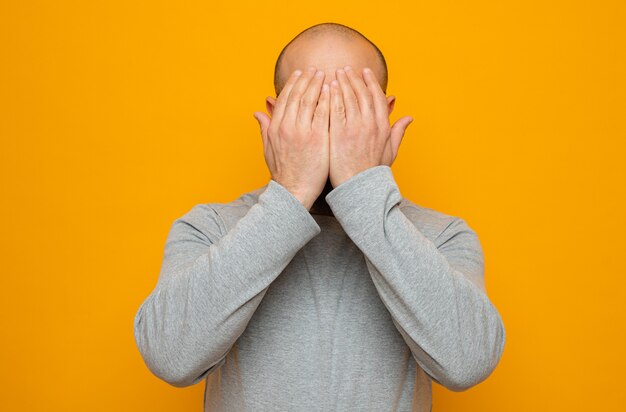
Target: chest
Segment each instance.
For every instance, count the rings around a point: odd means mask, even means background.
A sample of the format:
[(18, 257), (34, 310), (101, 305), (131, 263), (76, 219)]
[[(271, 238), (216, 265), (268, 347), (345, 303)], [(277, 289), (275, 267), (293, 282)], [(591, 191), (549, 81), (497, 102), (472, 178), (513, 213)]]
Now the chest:
[(392, 322), (391, 316), (380, 298), (366, 265), (365, 256), (346, 234), (335, 220), (329, 221), (324, 220), (319, 223), (322, 231), (302, 248), (268, 288), (264, 297), (247, 327), (244, 338), (264, 340), (280, 339), (300, 344), (313, 341), (321, 345), (328, 343), (339, 344), (344, 341), (346, 345), (354, 347), (355, 342), (366, 342), (369, 349), (376, 350), (377, 343), (387, 347), (391, 344), (404, 348), (402, 339)]

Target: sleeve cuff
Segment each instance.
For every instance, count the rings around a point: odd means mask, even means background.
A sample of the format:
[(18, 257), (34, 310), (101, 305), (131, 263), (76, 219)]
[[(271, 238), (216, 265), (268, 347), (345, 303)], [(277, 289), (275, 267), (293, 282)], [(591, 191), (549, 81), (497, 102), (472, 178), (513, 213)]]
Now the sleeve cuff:
[(336, 187), (326, 195), (325, 199), (337, 219), (342, 225), (348, 234), (355, 230), (362, 230), (368, 226), (382, 221), (390, 209), (399, 202), (402, 198), (390, 167), (386, 165), (378, 165), (360, 172)]
[(266, 188), (259, 196), (258, 201), (271, 211), (273, 216), (278, 224), (284, 228), (290, 228), (302, 235), (303, 246), (309, 240), (321, 232), (321, 228), (305, 206), (287, 189), (275, 180), (271, 179)]

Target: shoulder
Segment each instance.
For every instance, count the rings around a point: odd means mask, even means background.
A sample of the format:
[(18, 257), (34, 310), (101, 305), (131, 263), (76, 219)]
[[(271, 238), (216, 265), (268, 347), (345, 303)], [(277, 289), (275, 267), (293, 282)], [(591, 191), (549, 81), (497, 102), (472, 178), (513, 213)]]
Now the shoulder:
[(404, 198), (400, 203), (401, 210), (418, 229), (430, 240), (434, 243), (437, 248), (446, 258), (452, 267), (464, 275), (483, 291), (485, 291), (484, 272), (484, 255), (480, 240), (475, 230), (463, 218), (420, 206)]
[(417, 204), (408, 199), (403, 197), (398, 205), (400, 209), (404, 214), (424, 235), (438, 246), (446, 241), (452, 234), (464, 229), (467, 224), (461, 217), (453, 215)]
[(464, 218), (419, 205), (403, 197), (399, 204), (400, 209), (405, 215), (424, 235), (435, 243), (439, 248), (447, 243), (451, 242), (471, 243), (475, 247), (480, 247), (477, 233), (468, 223)]
[(251, 207), (258, 202), (259, 195), (263, 192), (267, 185), (266, 185), (244, 193), (232, 200), (227, 202), (210, 202), (197, 204), (181, 216), (174, 221), (198, 231), (208, 236), (222, 236), (228, 232), (228, 230), (236, 224), (238, 220), (245, 216)]

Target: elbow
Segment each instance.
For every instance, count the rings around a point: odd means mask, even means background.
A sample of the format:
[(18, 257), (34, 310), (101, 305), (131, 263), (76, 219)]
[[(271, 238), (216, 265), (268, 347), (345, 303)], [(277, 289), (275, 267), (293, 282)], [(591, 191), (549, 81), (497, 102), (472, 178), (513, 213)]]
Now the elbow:
[(172, 386), (179, 388), (182, 388), (192, 386), (198, 383), (206, 377), (208, 373), (208, 371), (199, 375), (193, 375), (185, 373), (178, 373), (175, 371), (169, 370), (159, 375), (154, 374)]
[(452, 391), (457, 392), (463, 392), (477, 385), (486, 379), (492, 372), (482, 368), (481, 369), (467, 370), (460, 372), (453, 373), (449, 375), (447, 381), (443, 383), (443, 386)]
[(226, 355), (207, 369), (203, 370), (200, 368), (173, 368), (164, 363), (157, 364), (155, 363), (147, 364), (152, 373), (160, 379), (174, 387), (181, 388), (187, 387), (195, 385), (205, 379), (209, 375), (217, 370), (226, 360)]
[(180, 346), (176, 339), (166, 339), (161, 331), (163, 325), (152, 322), (147, 314), (149, 306), (144, 302), (135, 315), (133, 324), (135, 342), (145, 364), (151, 373), (163, 381), (175, 387), (181, 388), (191, 386), (198, 383), (224, 363), (226, 356), (222, 356), (211, 362), (212, 366), (206, 368), (202, 368), (202, 362)]
[(154, 376), (174, 387), (181, 388), (191, 386), (199, 382), (205, 375), (196, 376), (191, 374), (190, 372), (178, 367), (174, 367), (166, 358), (159, 358), (151, 356), (142, 352), (146, 366)]
[(147, 301), (139, 307), (134, 319), (134, 337), (137, 348), (147, 368), (153, 375), (175, 387), (180, 387), (184, 386), (185, 377), (176, 370), (168, 360), (169, 358), (165, 349), (166, 345), (155, 335), (155, 328), (149, 326), (145, 311)]
[(161, 380), (175, 387), (184, 387), (192, 385), (198, 382), (201, 377), (194, 379), (191, 374), (185, 371), (175, 359), (175, 353), (179, 350), (167, 342), (156, 332), (159, 328), (158, 325), (151, 324), (150, 320), (146, 315), (146, 302), (144, 302), (137, 312), (134, 318), (134, 337), (136, 345), (145, 364), (150, 372)]
[(496, 329), (495, 339), (493, 339), (489, 345), (483, 345), (473, 356), (465, 357), (466, 362), (459, 362), (459, 367), (451, 368), (446, 381), (441, 383), (448, 389), (455, 392), (460, 392), (465, 391), (473, 387), (486, 380), (494, 371), (499, 363), (503, 353), (506, 340), (506, 332), (501, 319)]

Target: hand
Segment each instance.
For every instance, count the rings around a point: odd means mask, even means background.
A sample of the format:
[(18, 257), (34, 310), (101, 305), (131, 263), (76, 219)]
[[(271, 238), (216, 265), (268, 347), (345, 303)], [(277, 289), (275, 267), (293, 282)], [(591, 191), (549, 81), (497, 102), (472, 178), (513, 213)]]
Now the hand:
[(361, 78), (349, 65), (336, 70), (337, 80), (331, 81), (330, 126), (330, 166), (329, 175), (332, 186), (336, 187), (356, 174), (369, 168), (382, 164), (391, 166), (397, 155), (400, 143), (408, 126), (414, 119), (408, 115), (398, 120), (390, 127), (387, 99), (372, 71), (365, 67)]
[(303, 73), (299, 69), (293, 72), (276, 100), (272, 118), (261, 112), (254, 112), (254, 116), (259, 123), (263, 140), (265, 159), (273, 179), (285, 187), (309, 209), (322, 191), (328, 178), (329, 168), (329, 106), (330, 96), (329, 87), (323, 84), (325, 72), (311, 67)]

